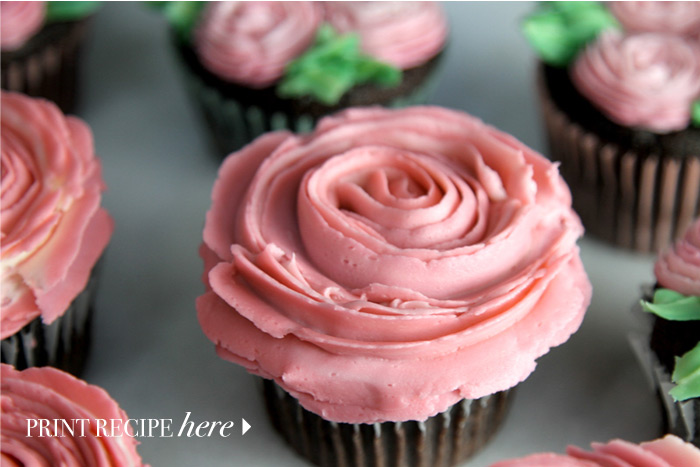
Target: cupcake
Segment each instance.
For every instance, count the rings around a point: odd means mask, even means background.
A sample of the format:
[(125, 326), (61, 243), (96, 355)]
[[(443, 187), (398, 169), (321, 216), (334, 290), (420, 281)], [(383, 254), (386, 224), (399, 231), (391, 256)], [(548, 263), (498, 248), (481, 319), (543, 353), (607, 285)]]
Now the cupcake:
[(95, 156), (91, 132), (85, 123), (74, 117), (66, 117), (52, 102), (3, 91), (1, 95), (1, 173), (0, 224), (1, 230), (0, 261), (0, 325), (2, 362), (10, 363), (20, 369), (31, 366), (51, 365), (73, 372), (79, 372), (86, 357), (90, 319), (96, 282), (96, 265), (112, 233), (113, 223), (106, 211), (100, 207), (101, 195), (104, 188), (99, 160)]
[(471, 455), (490, 439), (502, 421), (514, 388), (534, 370), (536, 359), (564, 341), (579, 327), (592, 292), (575, 244), (583, 229), (570, 204), (570, 194), (555, 165), (513, 138), (464, 113), (435, 107), (383, 108), (352, 108), (321, 120), (313, 133), (298, 136), (286, 131), (268, 133), (224, 160), (214, 185), (200, 252), (205, 264), (204, 282), (208, 291), (197, 300), (198, 319), (206, 336), (215, 343), (218, 355), (264, 378), (264, 393), (272, 424), (301, 455), (320, 465), (374, 465), (383, 461), (405, 465), (457, 464)]
[(0, 443), (0, 459), (3, 466), (30, 466), (47, 465), (113, 467), (135, 467), (144, 465), (136, 449), (137, 442), (129, 428), (129, 420), (126, 414), (103, 388), (92, 385), (54, 368), (32, 368), (20, 371), (3, 363), (0, 367), (0, 383), (2, 398), (2, 421)]
[(98, 2), (82, 1), (63, 2), (59, 1), (40, 2), (18, 1), (2, 1), (0, 5), (0, 17), (1, 81), (3, 89), (19, 92), (32, 96), (41, 97), (54, 101), (64, 112), (69, 113), (75, 109), (78, 72), (83, 41), (88, 25), (88, 19), (98, 6)]
[(214, 140), (217, 151), (222, 157), (270, 130), (288, 129), (299, 132), (311, 131), (318, 118), (346, 107), (378, 104), (392, 107), (424, 102), (447, 38), (447, 21), (439, 4), (431, 2), (166, 2), (159, 5), (171, 23), (174, 42), (192, 100), (201, 110)]
[(700, 219), (698, 219), (674, 245), (659, 256), (654, 269), (658, 284), (650, 297), (642, 302), (642, 309), (653, 314), (653, 326), (646, 353), (642, 353), (663, 409), (665, 429), (700, 446), (700, 381), (697, 376), (700, 369)]
[(573, 446), (568, 447), (566, 455), (551, 453), (534, 454), (523, 458), (503, 461), (495, 463), (490, 467), (597, 467), (619, 466), (632, 467), (688, 467), (700, 465), (700, 450), (691, 444), (684, 442), (679, 438), (672, 435), (668, 435), (662, 438), (638, 444), (618, 439), (605, 443), (592, 443), (592, 452)]
[(561, 162), (562, 174), (572, 190), (574, 207), (581, 217), (588, 232), (611, 243), (639, 251), (657, 251), (678, 237), (700, 212), (700, 62), (700, 2), (629, 2), (600, 4), (589, 2), (553, 2), (545, 4), (524, 22), (524, 33), (542, 61), (539, 71), (540, 98), (551, 158)]

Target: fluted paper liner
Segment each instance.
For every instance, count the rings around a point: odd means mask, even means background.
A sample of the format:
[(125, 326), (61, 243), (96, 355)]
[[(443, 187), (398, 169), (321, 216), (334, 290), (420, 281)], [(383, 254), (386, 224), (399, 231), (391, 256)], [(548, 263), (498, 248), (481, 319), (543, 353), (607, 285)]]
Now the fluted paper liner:
[(498, 430), (507, 411), (514, 389), (472, 400), (466, 399), (423, 422), (412, 421), (365, 424), (354, 424), (330, 422), (302, 407), (297, 400), (272, 381), (263, 380), (263, 389), (269, 416), (275, 428), (290, 445), (303, 457), (319, 466), (349, 467), (454, 466), (472, 456), (488, 442)]
[(643, 156), (632, 151), (600, 140), (598, 136), (583, 129), (558, 108), (549, 95), (540, 69), (538, 79), (541, 108), (544, 118), (551, 158), (561, 162), (561, 173), (571, 189), (574, 208), (582, 219), (588, 233), (619, 246), (643, 252), (657, 251), (665, 247), (684, 232), (694, 218), (700, 215), (700, 154), (681, 158), (664, 157), (660, 155)]

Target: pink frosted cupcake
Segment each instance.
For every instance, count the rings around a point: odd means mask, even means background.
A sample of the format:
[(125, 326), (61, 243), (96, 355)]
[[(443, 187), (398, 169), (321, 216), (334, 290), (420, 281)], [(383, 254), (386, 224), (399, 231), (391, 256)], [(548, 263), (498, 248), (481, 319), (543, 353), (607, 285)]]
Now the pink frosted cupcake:
[(89, 324), (95, 286), (94, 267), (110, 239), (114, 224), (100, 203), (104, 187), (99, 160), (95, 156), (91, 132), (85, 123), (74, 117), (66, 117), (52, 102), (3, 91), (1, 97), (1, 214), (2, 243), (0, 247), (1, 282), (0, 295), (0, 326), (2, 338), (2, 361), (19, 367), (51, 365), (78, 372), (85, 358), (89, 334)]
[(566, 455), (551, 453), (534, 454), (524, 458), (508, 460), (495, 463), (490, 467), (607, 467), (611, 466), (640, 467), (688, 467), (700, 465), (700, 450), (691, 444), (684, 442), (679, 438), (672, 435), (668, 435), (660, 439), (636, 444), (618, 439), (605, 443), (592, 443), (592, 452), (573, 446), (568, 447)]
[(194, 101), (201, 109), (222, 157), (267, 131), (285, 129), (300, 132), (310, 131), (318, 118), (346, 107), (369, 105), (401, 106), (424, 102), (447, 37), (447, 20), (437, 2), (217, 2), (199, 3), (171, 2), (161, 5), (171, 22), (178, 54), (184, 66), (186, 83)]
[(33, 466), (46, 465), (110, 467), (139, 467), (144, 464), (136, 450), (137, 441), (134, 437), (112, 430), (111, 426), (126, 427), (128, 418), (113, 399), (102, 389), (54, 368), (33, 368), (19, 371), (3, 363), (0, 367), (0, 391), (2, 395), (2, 421), (0, 443), (0, 463), (4, 466)]
[(88, 19), (99, 5), (99, 2), (81, 1), (62, 2), (1, 1), (0, 6), (0, 41), (2, 74), (0, 79), (3, 89), (52, 100), (65, 112), (72, 112), (75, 107), (81, 51), (87, 28)]
[(488, 442), (503, 418), (512, 389), (535, 369), (535, 359), (567, 340), (580, 324), (592, 293), (575, 244), (583, 230), (570, 205), (570, 194), (554, 165), (513, 138), (464, 113), (433, 107), (410, 107), (399, 111), (375, 107), (351, 109), (321, 120), (314, 132), (300, 137), (284, 131), (267, 134), (225, 160), (214, 187), (202, 245), (207, 291), (197, 302), (198, 317), (204, 333), (216, 344), (217, 354), (264, 378), (266, 402), (275, 427), (303, 456), (320, 465), (371, 465), (382, 460), (409, 465), (414, 462), (457, 464)]

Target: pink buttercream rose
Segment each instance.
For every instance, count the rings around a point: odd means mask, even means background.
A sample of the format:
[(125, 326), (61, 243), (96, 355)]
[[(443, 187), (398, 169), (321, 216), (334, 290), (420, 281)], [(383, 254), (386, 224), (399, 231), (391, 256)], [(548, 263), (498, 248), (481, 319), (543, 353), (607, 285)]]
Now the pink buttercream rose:
[(618, 19), (626, 31), (631, 33), (644, 32), (655, 32), (680, 34), (698, 37), (700, 33), (700, 2), (696, 1), (626, 1), (622, 2), (610, 2), (609, 7), (614, 16)]
[[(113, 399), (101, 388), (89, 384), (66, 373), (53, 368), (31, 368), (20, 372), (3, 363), (0, 367), (0, 384), (2, 423), (1, 427), (0, 462), (3, 466), (54, 466), (135, 467), (143, 465), (140, 457), (136, 450), (137, 439), (120, 433), (122, 428), (134, 430), (127, 422), (128, 418)], [(38, 424), (39, 419), (49, 419), (49, 426), (40, 431)], [(98, 420), (106, 420), (107, 424), (102, 431), (102, 435), (98, 436)], [(54, 425), (54, 419), (59, 420), (58, 433)], [(69, 428), (64, 427), (60, 420), (65, 420)], [(69, 430), (70, 426), (75, 429), (71, 437)], [(113, 425), (120, 431), (112, 430)]]
[(578, 328), (590, 298), (591, 289), (575, 244), (583, 229), (570, 204), (570, 194), (555, 165), (511, 137), (466, 114), (435, 107), (416, 107), (400, 110), (357, 108), (323, 119), (312, 134), (299, 136), (286, 132), (269, 133), (226, 159), (215, 182), (201, 249), (208, 291), (197, 300), (198, 317), (205, 334), (216, 344), (219, 355), (279, 384), (305, 407), (329, 420), (353, 423), (426, 419), (464, 398), (476, 398), (510, 388), (526, 378), (535, 368), (535, 359), (566, 340)]
[(571, 70), (572, 80), (580, 92), (613, 121), (622, 125), (642, 128), (661, 133), (666, 133), (684, 129), (689, 125), (692, 102), (700, 96), (700, 45), (679, 36), (649, 33), (625, 36), (613, 31), (602, 33), (599, 39), (579, 55)]
[(677, 240), (675, 244), (660, 255), (654, 269), (657, 280), (661, 286), (674, 290), (685, 295), (694, 296), (700, 296), (700, 219), (697, 219), (686, 231), (683, 237)]
[(642, 467), (670, 467), (695, 466), (700, 465), (700, 450), (692, 444), (688, 443), (673, 435), (668, 435), (659, 439), (639, 444), (621, 440), (613, 440), (607, 443), (591, 443), (592, 451), (588, 451), (572, 446), (567, 449), (567, 455), (562, 455), (550, 453), (536, 454), (519, 459), (514, 459), (495, 463), (490, 467), (607, 467), (611, 466)]
[(360, 2), (325, 2), (324, 7), (327, 21), (342, 33), (355, 32), (359, 34), (363, 51), (374, 58), (404, 69), (422, 65), (440, 52), (445, 44), (448, 26), (442, 9), (438, 2), (396, 2), (382, 1)]
[(202, 19), (196, 29), (194, 39), (194, 46), (199, 58), (208, 69), (223, 79), (257, 88), (261, 88), (271, 85), (281, 77), (287, 64), (299, 55), (312, 44), (321, 20), (321, 6), (312, 2), (255, 2), (211, 2), (204, 11)]
[(45, 15), (45, 2), (13, 1), (2, 1), (0, 4), (0, 49), (4, 51), (10, 51), (18, 49), (42, 27)]
[(64, 116), (52, 102), (2, 91), (1, 104), (1, 144), (0, 221), (1, 233), (0, 258), (1, 284), (0, 288), (1, 332), (3, 339), (15, 333), (37, 316), (41, 316), (44, 323), (50, 323), (63, 313), (86, 284), (93, 266), (104, 249), (113, 229), (112, 220), (100, 206), (101, 194), (104, 188), (99, 162), (95, 156), (91, 132), (80, 119)]

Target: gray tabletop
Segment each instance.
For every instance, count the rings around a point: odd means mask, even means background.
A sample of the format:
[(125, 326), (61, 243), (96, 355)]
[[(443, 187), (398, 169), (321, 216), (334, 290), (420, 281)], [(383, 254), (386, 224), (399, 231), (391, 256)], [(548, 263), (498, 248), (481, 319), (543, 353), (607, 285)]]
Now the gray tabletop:
[[(198, 326), (193, 301), (204, 291), (201, 281), (202, 265), (197, 253), (217, 164), (209, 149), (203, 126), (184, 92), (161, 17), (136, 3), (109, 3), (98, 14), (86, 56), (83, 103), (79, 113), (92, 127), (108, 188), (103, 201), (117, 223), (104, 263), (91, 356), (84, 378), (107, 389), (133, 419), (172, 419), (176, 428), (190, 411), (190, 418), (198, 421), (233, 420), (239, 428), (242, 417), (253, 427), (243, 436), (235, 429), (230, 437), (141, 437), (140, 454), (152, 466), (231, 465), (304, 465), (273, 431), (266, 418), (256, 379), (235, 365), (220, 360)], [(659, 434), (659, 410), (628, 342), (628, 334), (641, 326), (631, 311), (642, 285), (652, 281), (653, 257), (630, 254), (586, 238), (581, 243), (582, 256), (595, 290), (592, 303), (580, 331), (562, 346), (540, 359), (536, 371), (520, 386), (510, 414), (498, 435), (469, 465), (486, 466), (497, 460), (544, 450), (562, 452), (569, 443), (582, 445), (618, 437), (634, 441), (650, 440)], [(534, 57), (518, 32), (518, 22), (533, 6), (529, 3), (453, 3), (446, 4), (453, 30), (440, 85), (431, 103), (467, 111), (506, 131), (546, 154), (533, 86)]]

